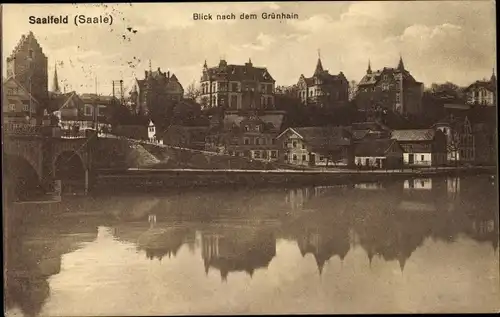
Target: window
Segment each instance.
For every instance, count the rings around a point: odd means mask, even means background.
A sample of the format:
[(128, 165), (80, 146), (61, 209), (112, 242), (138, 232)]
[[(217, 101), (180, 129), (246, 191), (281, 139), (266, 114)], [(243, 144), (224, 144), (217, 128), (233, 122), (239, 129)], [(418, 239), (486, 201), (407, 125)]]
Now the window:
[(302, 144), (302, 149), (305, 149), (305, 144)]
[(261, 152), (259, 151), (254, 151), (254, 158), (260, 158), (261, 156)]
[(98, 115), (99, 116), (105, 116), (106, 108), (106, 106), (104, 105), (99, 105), (97, 109)]
[(273, 151), (275, 150), (271, 151), (271, 158), (277, 158), (277, 151)]
[(16, 108), (15, 104), (10, 104), (9, 106), (9, 110), (12, 112), (13, 112), (17, 109)]
[(307, 159), (306, 155), (302, 155), (302, 161), (307, 161)]
[(271, 140), (271, 144), (274, 145), (275, 145), (276, 141), (274, 138), (272, 139)]
[(297, 146), (297, 142), (295, 141), (293, 141), (293, 147), (296, 148)]
[(29, 52), (29, 57), (31, 60), (34, 56), (34, 53), (32, 49), (30, 49)]
[(237, 108), (238, 99), (236, 95), (232, 95), (230, 100), (231, 104), (230, 107), (234, 109)]
[(421, 161), (424, 161), (424, 155), (421, 155)]
[(324, 156), (320, 156), (320, 161), (324, 161)]
[(244, 139), (244, 144), (247, 145), (251, 144), (250, 143), (250, 140), (247, 138)]
[(382, 85), (382, 90), (386, 91), (389, 90), (389, 85), (385, 83), (383, 84)]
[(261, 90), (261, 92), (265, 92), (266, 88), (265, 90), (265, 85), (263, 84), (261, 84), (261, 88), (260, 86)]
[(256, 145), (260, 145), (260, 139), (259, 138), (255, 138), (255, 143)]
[(92, 105), (90, 105), (86, 104), (84, 107), (84, 115), (87, 116), (92, 116), (93, 110), (93, 109)]
[(260, 132), (260, 125), (256, 125), (255, 130), (258, 132)]
[(232, 83), (231, 86), (231, 91), (236, 92), (238, 91), (238, 84), (236, 83)]
[(296, 161), (297, 161), (297, 155), (294, 154), (293, 156), (293, 160)]
[(29, 105), (25, 104), (23, 104), (23, 110), (24, 112), (28, 112), (29, 110)]
[(245, 125), (245, 131), (249, 132), (247, 131), (249, 131), (249, 126), (247, 125)]
[(262, 145), (266, 145), (266, 138), (262, 138), (261, 143), (262, 141)]
[(398, 93), (400, 92), (396, 93), (396, 102), (400, 102), (400, 93)]
[(284, 155), (284, 160), (287, 161), (288, 161), (288, 155)]

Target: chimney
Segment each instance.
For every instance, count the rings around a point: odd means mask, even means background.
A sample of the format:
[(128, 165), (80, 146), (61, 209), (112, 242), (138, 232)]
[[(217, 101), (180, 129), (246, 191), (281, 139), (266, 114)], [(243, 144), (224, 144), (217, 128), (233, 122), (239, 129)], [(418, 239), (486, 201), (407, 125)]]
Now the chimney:
[(167, 74), (167, 78), (170, 78), (170, 71), (168, 71)]
[(146, 69), (145, 74), (145, 78), (149, 77), (148, 76), (148, 71)]
[(161, 73), (160, 66), (159, 68), (158, 66), (157, 70), (160, 75)]

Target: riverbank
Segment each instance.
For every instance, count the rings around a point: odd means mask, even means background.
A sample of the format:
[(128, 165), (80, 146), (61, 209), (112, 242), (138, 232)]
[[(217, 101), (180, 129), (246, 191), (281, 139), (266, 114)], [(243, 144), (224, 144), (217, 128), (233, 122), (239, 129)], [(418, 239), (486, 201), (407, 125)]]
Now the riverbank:
[(345, 184), (364, 182), (374, 182), (385, 179), (417, 178), (443, 176), (460, 176), (484, 174), (497, 175), (497, 167), (471, 167), (465, 168), (450, 167), (444, 168), (407, 169), (399, 170), (374, 170), (366, 171), (338, 169), (326, 170), (221, 170), (195, 169), (130, 169), (122, 171), (115, 171), (109, 170), (100, 172), (93, 190), (120, 191), (130, 189), (136, 190), (143, 189), (148, 191), (153, 189), (193, 187), (222, 186), (248, 186), (252, 187), (259, 186), (287, 185), (306, 186)]

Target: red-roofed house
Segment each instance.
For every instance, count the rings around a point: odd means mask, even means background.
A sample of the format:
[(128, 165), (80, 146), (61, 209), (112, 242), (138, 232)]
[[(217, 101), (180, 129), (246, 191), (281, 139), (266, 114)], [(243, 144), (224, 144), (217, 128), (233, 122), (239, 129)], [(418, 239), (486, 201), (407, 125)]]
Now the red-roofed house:
[(446, 162), (447, 151), (446, 144), (446, 137), (442, 131), (433, 129), (410, 129), (406, 130), (393, 130), (391, 138), (397, 140), (403, 149), (403, 164), (411, 166), (435, 166), (444, 165)]

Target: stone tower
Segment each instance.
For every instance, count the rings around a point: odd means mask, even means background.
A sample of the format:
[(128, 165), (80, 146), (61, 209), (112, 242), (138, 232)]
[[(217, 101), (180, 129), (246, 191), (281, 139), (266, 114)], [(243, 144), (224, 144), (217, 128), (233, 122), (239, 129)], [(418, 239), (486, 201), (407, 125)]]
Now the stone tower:
[(31, 92), (33, 96), (41, 105), (45, 105), (48, 98), (48, 60), (41, 47), (31, 31), (27, 35), (23, 35), (11, 54), (7, 59), (7, 76), (14, 76), (27, 90)]

